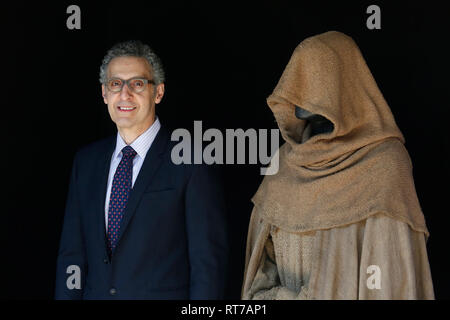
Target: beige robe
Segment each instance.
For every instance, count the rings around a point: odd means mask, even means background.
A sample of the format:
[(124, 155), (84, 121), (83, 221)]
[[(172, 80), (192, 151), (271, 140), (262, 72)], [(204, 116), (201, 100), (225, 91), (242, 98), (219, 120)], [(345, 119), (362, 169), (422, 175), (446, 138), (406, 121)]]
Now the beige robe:
[[(296, 47), (276, 87), (267, 100), (286, 143), (279, 150), (279, 169), (276, 174), (265, 176), (252, 200), (255, 206), (250, 222), (247, 246), (245, 274), (242, 295), (243, 299), (434, 299), (434, 294), (426, 248), (426, 240), (429, 234), (416, 192), (412, 172), (412, 162), (404, 145), (405, 140), (357, 45), (351, 37), (336, 31), (332, 31), (305, 39)], [(295, 114), (296, 106), (323, 117), (333, 124), (333, 131), (310, 136), (308, 128), (310, 121), (297, 118)]]
[[(301, 233), (287, 232), (265, 222), (257, 213), (256, 207), (252, 214), (247, 246), (246, 277), (242, 294), (243, 299), (260, 299), (269, 300), (288, 299), (292, 300), (329, 299), (435, 299), (426, 248), (426, 237), (424, 233), (413, 230), (405, 223), (380, 214), (372, 216), (360, 222), (337, 228)], [(254, 269), (253, 274), (247, 272)]]

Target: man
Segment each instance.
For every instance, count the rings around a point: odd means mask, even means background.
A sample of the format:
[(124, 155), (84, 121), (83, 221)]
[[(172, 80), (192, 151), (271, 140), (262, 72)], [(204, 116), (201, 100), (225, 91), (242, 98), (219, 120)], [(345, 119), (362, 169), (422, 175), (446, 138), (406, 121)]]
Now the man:
[(227, 254), (225, 207), (223, 194), (215, 172), (206, 165), (173, 165), (170, 156), (173, 144), (170, 140), (170, 136), (155, 114), (155, 105), (161, 102), (164, 94), (164, 74), (160, 60), (148, 46), (138, 41), (129, 41), (116, 45), (107, 52), (100, 70), (100, 81), (102, 85), (102, 95), (112, 120), (117, 126), (117, 136), (94, 143), (80, 150), (75, 156), (58, 256), (55, 297), (59, 299), (220, 299), (223, 295), (226, 270)]

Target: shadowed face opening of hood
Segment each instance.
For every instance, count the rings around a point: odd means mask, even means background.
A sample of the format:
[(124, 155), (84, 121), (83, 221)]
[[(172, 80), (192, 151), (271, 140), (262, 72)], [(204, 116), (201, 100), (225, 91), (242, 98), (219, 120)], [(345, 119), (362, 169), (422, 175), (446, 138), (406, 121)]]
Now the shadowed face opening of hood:
[(298, 106), (295, 106), (295, 115), (298, 119), (305, 120), (306, 124), (305, 130), (309, 129), (310, 130), (309, 134), (309, 138), (313, 136), (318, 134), (329, 133), (334, 130), (334, 126), (332, 122), (325, 117), (321, 115), (312, 113), (309, 111), (302, 108)]

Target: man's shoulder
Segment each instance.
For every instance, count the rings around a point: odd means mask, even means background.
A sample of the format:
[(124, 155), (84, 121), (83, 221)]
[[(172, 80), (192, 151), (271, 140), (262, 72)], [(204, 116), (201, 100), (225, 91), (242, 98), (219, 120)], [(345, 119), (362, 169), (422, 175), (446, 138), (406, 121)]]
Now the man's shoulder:
[(114, 150), (115, 142), (116, 135), (111, 135), (111, 136), (95, 141), (85, 145), (78, 149), (76, 157), (82, 159), (90, 159), (105, 155), (105, 153), (110, 153)]

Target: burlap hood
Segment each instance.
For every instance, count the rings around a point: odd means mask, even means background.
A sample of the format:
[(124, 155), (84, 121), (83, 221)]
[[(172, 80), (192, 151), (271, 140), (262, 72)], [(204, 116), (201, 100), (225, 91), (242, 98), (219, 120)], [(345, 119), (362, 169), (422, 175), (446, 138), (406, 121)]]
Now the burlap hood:
[[(404, 138), (357, 45), (351, 38), (341, 33), (333, 31), (308, 38), (298, 45), (272, 94), (268, 97), (267, 102), (274, 114), (283, 137), (286, 142), (279, 150), (280, 167), (276, 175), (266, 176), (252, 200), (266, 221), (288, 231), (300, 232), (337, 227), (357, 222), (377, 213), (382, 213), (407, 223), (415, 230), (428, 234), (423, 215), (417, 198), (412, 175), (412, 164), (404, 143)], [(295, 117), (295, 105), (314, 113), (324, 116), (334, 124), (334, 130), (330, 133), (316, 135), (305, 140), (305, 122)]]

